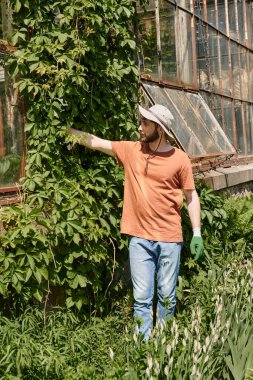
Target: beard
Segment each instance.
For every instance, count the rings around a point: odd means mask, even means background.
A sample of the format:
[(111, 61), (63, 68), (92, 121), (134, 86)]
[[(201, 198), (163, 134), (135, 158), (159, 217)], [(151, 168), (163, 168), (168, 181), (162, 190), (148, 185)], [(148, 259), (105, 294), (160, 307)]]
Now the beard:
[(153, 133), (148, 136), (146, 136), (140, 140), (143, 142), (148, 143), (153, 142), (159, 139), (159, 134), (157, 130), (157, 128), (156, 128)]

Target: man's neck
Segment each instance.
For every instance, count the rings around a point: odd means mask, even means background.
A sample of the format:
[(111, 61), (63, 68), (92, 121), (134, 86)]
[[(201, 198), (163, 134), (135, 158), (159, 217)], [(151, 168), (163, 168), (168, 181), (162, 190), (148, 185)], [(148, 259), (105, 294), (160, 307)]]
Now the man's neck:
[(167, 143), (166, 139), (162, 139), (159, 145), (159, 138), (158, 140), (151, 142), (148, 144), (150, 149), (153, 151), (160, 152), (165, 152), (170, 151), (173, 147), (169, 144)]

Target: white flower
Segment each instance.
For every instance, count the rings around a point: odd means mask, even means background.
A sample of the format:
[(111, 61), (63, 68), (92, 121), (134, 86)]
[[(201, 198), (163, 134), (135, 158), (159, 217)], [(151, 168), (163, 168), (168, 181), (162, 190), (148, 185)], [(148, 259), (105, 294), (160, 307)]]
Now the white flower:
[(172, 347), (171, 346), (169, 343), (166, 348), (166, 352), (168, 356), (170, 356)]
[(153, 362), (151, 354), (149, 354), (148, 359), (148, 368), (151, 369), (153, 365)]
[(114, 360), (114, 353), (111, 347), (109, 347), (109, 355), (112, 361)]
[(209, 356), (207, 355), (204, 360), (204, 364), (205, 363), (209, 360)]
[(187, 328), (185, 328), (184, 331), (185, 338), (188, 339), (189, 337), (189, 332)]
[(155, 371), (156, 375), (158, 375), (160, 371), (160, 367), (158, 362), (159, 361), (155, 360)]

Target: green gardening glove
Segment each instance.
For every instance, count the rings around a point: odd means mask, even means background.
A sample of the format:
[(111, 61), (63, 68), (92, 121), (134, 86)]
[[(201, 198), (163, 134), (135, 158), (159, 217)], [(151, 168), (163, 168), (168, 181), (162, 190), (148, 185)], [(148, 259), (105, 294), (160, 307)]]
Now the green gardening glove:
[(191, 253), (195, 261), (198, 261), (202, 259), (204, 255), (204, 251), (203, 240), (201, 236), (193, 236), (191, 242), (190, 247)]

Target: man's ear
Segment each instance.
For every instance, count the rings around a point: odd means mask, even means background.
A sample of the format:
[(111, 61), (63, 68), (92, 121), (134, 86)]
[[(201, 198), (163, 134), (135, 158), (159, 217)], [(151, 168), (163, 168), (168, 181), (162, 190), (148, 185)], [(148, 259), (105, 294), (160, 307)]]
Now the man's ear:
[(161, 134), (165, 133), (164, 132), (163, 128), (159, 125), (157, 125), (157, 129), (160, 137), (161, 135)]

